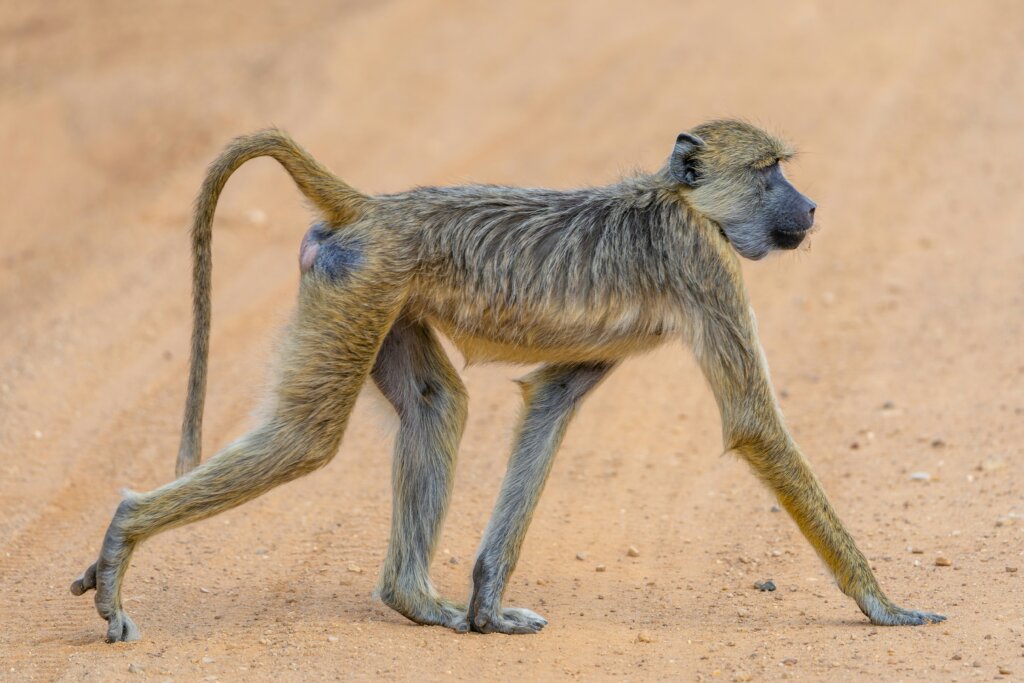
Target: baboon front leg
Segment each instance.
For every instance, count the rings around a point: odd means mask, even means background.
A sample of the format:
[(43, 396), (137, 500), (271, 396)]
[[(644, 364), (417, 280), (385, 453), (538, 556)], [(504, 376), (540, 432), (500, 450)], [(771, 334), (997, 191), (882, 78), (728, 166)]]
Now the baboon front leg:
[(357, 394), (370, 371), (373, 360), (397, 309), (397, 294), (382, 287), (361, 287), (351, 293), (308, 273), (303, 280), (296, 316), (283, 355), (272, 408), (265, 422), (195, 469), (171, 483), (145, 494), (132, 494), (121, 503), (107, 531), (98, 561), (70, 586), (77, 596), (95, 587), (97, 612), (108, 622), (107, 642), (138, 639), (138, 630), (122, 609), (121, 585), (136, 544), (157, 533), (211, 516), (249, 500), (280, 484), (296, 478), (326, 464), (336, 452)]
[(808, 540), (832, 571), (841, 590), (854, 599), (862, 611), (876, 625), (917, 625), (945, 620), (941, 615), (901, 608), (891, 602), (882, 591), (867, 560), (841, 521), (803, 455), (789, 434), (773, 396), (766, 365), (751, 319), (750, 327), (741, 332), (742, 342), (738, 345), (735, 327), (731, 334), (711, 327), (706, 329), (705, 343), (698, 356), (716, 396), (722, 415), (726, 448), (738, 453), (748, 461), (756, 473), (772, 490)]
[(380, 597), (387, 605), (416, 623), (448, 626), (458, 631), (468, 631), (464, 606), (440, 598), (430, 579), (429, 571), (451, 494), (457, 451), (467, 414), (467, 399), (464, 385), (431, 330), (423, 324), (400, 318), (388, 334), (377, 357), (372, 374), (373, 380), (400, 416), (400, 428), (394, 451), (392, 474), (393, 498), (392, 524), (388, 551), (377, 589)]
[(542, 629), (548, 621), (528, 609), (502, 607), (501, 602), (509, 578), (517, 563), (527, 528), (551, 468), (552, 462), (570, 420), (583, 397), (605, 377), (613, 366), (608, 364), (545, 365), (521, 381), (526, 406), (500, 494), (477, 556), (473, 572), (473, 589), (468, 612), (470, 627), (479, 632), (533, 633)]

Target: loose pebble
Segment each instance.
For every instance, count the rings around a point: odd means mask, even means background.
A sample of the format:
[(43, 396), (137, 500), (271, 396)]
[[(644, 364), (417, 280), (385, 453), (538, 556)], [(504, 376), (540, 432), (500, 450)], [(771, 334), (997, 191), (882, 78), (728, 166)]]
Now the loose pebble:
[(787, 658), (782, 661), (782, 665), (788, 666), (792, 666), (796, 665), (798, 660), (794, 658)]
[(1008, 667), (1004, 666), (999, 666), (998, 669), (999, 674), (1004, 675), (1010, 675), (1012, 672)]
[(1006, 465), (1005, 459), (994, 456), (983, 460), (976, 468), (978, 471), (987, 472), (991, 472), (1003, 469)]
[(935, 565), (944, 567), (947, 566), (951, 566), (952, 564), (951, 560), (944, 556), (939, 555), (935, 559)]
[(606, 565), (603, 564), (599, 564), (595, 566), (595, 571), (598, 572), (605, 572), (606, 570)]
[(771, 592), (776, 590), (776, 586), (771, 578), (766, 580), (754, 583), (754, 588), (760, 591), (765, 592)]
[(955, 654), (950, 658), (955, 661), (959, 661), (962, 660), (962, 656), (959, 654)]
[(931, 480), (931, 476), (930, 473), (921, 471), (923, 472), (915, 472), (910, 475), (910, 480), (915, 481), (920, 481), (927, 482)]
[(650, 643), (656, 642), (654, 638), (648, 631), (640, 631), (637, 637), (637, 642)]
[(250, 208), (245, 214), (248, 221), (254, 225), (264, 225), (267, 221), (267, 216), (266, 212), (258, 208)]
[(211, 657), (207, 656), (202, 658), (202, 660), (201, 660), (203, 664), (211, 664), (215, 662), (215, 659)]
[(775, 513), (781, 512), (782, 508), (777, 504), (773, 504), (770, 509), (770, 512)]
[(1008, 573), (1015, 573), (1018, 571), (1018, 567), (1014, 566), (1006, 566), (1004, 570)]
[(631, 545), (627, 550), (627, 555), (630, 557), (639, 557), (640, 551), (636, 547)]
[(354, 573), (362, 573), (363, 569), (354, 563), (350, 563), (346, 566), (348, 571)]
[(145, 671), (144, 667), (138, 664), (134, 663), (130, 663), (128, 666), (129, 673), (140, 674)]
[(577, 552), (575, 556), (577, 560), (582, 561), (586, 560), (588, 556), (588, 553), (581, 551)]
[(334, 643), (339, 641), (339, 638), (336, 636), (330, 635), (332, 636), (327, 636), (328, 643), (329, 642)]
[(208, 589), (204, 587), (200, 587), (199, 589), (201, 593), (210, 593), (209, 589)]

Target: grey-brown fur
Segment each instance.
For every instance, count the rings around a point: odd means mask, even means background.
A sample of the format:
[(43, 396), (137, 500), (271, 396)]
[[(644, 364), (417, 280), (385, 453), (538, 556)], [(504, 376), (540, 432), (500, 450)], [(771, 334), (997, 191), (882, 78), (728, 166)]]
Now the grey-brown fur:
[[(97, 610), (108, 623), (107, 640), (133, 640), (139, 632), (120, 606), (121, 583), (136, 544), (158, 532), (216, 514), (326, 464), (337, 450), (359, 388), (371, 377), (401, 418), (393, 469), (393, 525), (377, 593), (390, 606), (416, 622), (489, 632), (526, 633), (540, 630), (547, 622), (529, 610), (502, 606), (501, 600), (561, 438), (578, 404), (622, 358), (672, 340), (690, 344), (719, 402), (725, 447), (743, 456), (773, 491), (835, 575), (840, 587), (877, 624), (921, 624), (944, 617), (900, 608), (887, 599), (788, 432), (774, 397), (739, 267), (737, 252), (751, 258), (798, 245), (813, 224), (814, 204), (787, 183), (778, 165), (792, 154), (779, 140), (743, 122), (717, 120), (680, 135), (664, 169), (605, 187), (570, 191), (482, 186), (421, 189), (367, 198), (328, 172), (285, 135), (273, 130), (237, 139), (213, 165), (198, 198), (193, 228), (195, 325), (188, 396), (175, 481), (151, 492), (127, 496), (111, 522), (98, 561), (71, 586), (76, 595), (96, 587)], [(256, 156), (274, 156), (322, 215), (300, 244), (300, 293), (267, 421), (198, 467), (210, 321), (210, 239), (216, 199), (233, 170)], [(452, 475), (466, 414), (466, 391), (435, 337), (434, 328), (451, 338), (471, 363), (490, 360), (544, 364), (521, 381), (526, 406), (506, 478), (474, 567), (474, 586), (468, 607), (440, 598), (429, 579), (429, 567), (451, 495)]]

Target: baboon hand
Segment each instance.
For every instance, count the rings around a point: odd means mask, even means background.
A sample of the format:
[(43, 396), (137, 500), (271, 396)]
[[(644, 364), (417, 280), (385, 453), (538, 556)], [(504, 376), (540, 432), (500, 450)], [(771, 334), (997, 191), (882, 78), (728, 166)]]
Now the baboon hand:
[(906, 609), (897, 606), (886, 600), (879, 600), (871, 595), (860, 602), (861, 609), (873, 624), (887, 626), (910, 625), (919, 625), (943, 622), (947, 617), (938, 614)]

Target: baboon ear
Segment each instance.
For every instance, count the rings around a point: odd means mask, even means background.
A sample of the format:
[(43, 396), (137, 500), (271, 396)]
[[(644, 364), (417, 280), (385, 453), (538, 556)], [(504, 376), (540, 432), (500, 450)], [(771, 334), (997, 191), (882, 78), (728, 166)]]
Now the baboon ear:
[(691, 187), (695, 186), (699, 180), (699, 174), (694, 164), (693, 153), (705, 144), (701, 137), (684, 132), (678, 135), (669, 163), (669, 171), (672, 178), (681, 184)]

